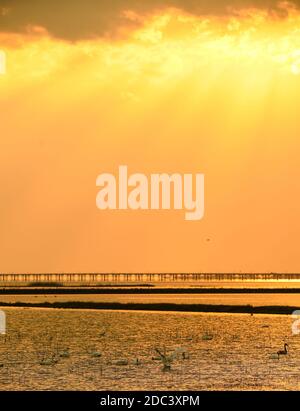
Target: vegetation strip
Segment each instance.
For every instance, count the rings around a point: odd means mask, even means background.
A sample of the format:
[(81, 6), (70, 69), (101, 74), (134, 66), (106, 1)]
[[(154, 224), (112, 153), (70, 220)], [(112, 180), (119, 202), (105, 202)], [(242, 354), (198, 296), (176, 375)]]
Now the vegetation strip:
[(22, 295), (69, 294), (149, 294), (300, 294), (300, 288), (262, 288), (258, 289), (254, 288), (150, 288), (109, 288), (95, 287), (91, 288), (87, 287), (79, 288), (81, 287), (63, 288), (65, 287), (51, 288), (16, 288), (8, 287), (0, 289), (0, 295)]
[(87, 302), (70, 301), (68, 302), (56, 302), (32, 303), (18, 302), (14, 303), (0, 302), (0, 307), (17, 307), (40, 308), (80, 309), (116, 310), (130, 310), (153, 311), (164, 311), (187, 312), (229, 313), (268, 314), (287, 314), (289, 315), (300, 307), (280, 306), (263, 306), (241, 305), (219, 305), (197, 304), (183, 304), (161, 303), (110, 303)]

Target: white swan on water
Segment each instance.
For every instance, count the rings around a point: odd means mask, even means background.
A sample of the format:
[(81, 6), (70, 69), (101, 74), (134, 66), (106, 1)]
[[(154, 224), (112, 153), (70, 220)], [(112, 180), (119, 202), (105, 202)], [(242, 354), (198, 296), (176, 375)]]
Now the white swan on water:
[(174, 352), (169, 355), (168, 355), (157, 348), (154, 350), (158, 353), (159, 357), (152, 357), (152, 359), (157, 360), (161, 360), (163, 364), (163, 371), (170, 371), (171, 369), (171, 364), (173, 360), (180, 358), (184, 359), (188, 359), (189, 357), (187, 349), (183, 347), (177, 347), (174, 351)]
[(158, 348), (155, 348), (155, 350), (158, 354), (163, 364), (163, 371), (170, 371), (171, 369), (171, 363), (173, 359), (173, 356), (168, 356), (160, 351)]
[(92, 357), (97, 358), (101, 357), (102, 355), (100, 352), (96, 351), (92, 351), (90, 354)]
[(58, 363), (58, 359), (57, 359), (55, 354), (51, 355), (53, 356), (46, 358), (47, 357), (43, 357), (39, 364), (42, 365), (51, 366), (49, 365), (54, 365)]
[(64, 358), (69, 358), (70, 356), (69, 350), (68, 348), (59, 352), (59, 357)]

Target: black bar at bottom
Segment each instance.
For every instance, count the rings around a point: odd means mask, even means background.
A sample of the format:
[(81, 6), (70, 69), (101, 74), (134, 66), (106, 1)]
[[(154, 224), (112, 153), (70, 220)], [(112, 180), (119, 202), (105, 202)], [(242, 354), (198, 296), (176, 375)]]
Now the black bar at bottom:
[(22, 406), (22, 409), (43, 409), (44, 404), (49, 409), (56, 411), (57, 408), (65, 407), (69, 410), (73, 408), (85, 411), (106, 409), (108, 407), (112, 407), (124, 409), (134, 409), (144, 407), (157, 407), (162, 406), (166, 408), (190, 407), (193, 409), (207, 407), (230, 407), (231, 410), (235, 408), (240, 410), (244, 406), (270, 405), (270, 401), (276, 401), (277, 405), (286, 405), (286, 401), (292, 400), (296, 401), (300, 399), (299, 392), (219, 392), (213, 391), (207, 392), (177, 391), (161, 391), (145, 392), (147, 391), (97, 392), (62, 391), (54, 392), (49, 391), (23, 392), (5, 392), (1, 391), (0, 396), (1, 404), (7, 404), (10, 408), (14, 408), (17, 404)]

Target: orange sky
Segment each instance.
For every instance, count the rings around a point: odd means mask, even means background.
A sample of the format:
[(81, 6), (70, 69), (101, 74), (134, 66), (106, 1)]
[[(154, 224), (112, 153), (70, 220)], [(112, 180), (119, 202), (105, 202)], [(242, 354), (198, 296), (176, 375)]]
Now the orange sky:
[[(164, 8), (147, 14), (124, 8), (122, 18), (128, 21), (114, 38), (99, 36), (72, 41), (52, 35), (46, 27), (29, 24), (25, 31), (0, 30), (0, 49), (6, 52), (7, 73), (0, 76), (0, 194), (0, 272), (41, 272), (96, 271), (100, 272), (173, 271), (274, 271), (299, 272), (300, 200), (299, 134), (300, 80), (300, 12), (292, 6), (284, 5), (285, 16), (270, 15), (265, 9), (243, 9), (231, 15), (201, 15), (174, 8)], [(99, 211), (96, 207), (96, 177), (103, 172), (117, 173), (119, 164), (128, 164), (129, 171), (148, 174), (158, 172), (205, 173), (205, 218), (200, 221), (189, 222), (177, 211)]]

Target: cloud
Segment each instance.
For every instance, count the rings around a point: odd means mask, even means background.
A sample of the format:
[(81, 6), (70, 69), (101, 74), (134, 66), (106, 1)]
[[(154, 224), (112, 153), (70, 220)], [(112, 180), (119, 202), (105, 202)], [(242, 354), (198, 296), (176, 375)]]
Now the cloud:
[(293, 0), (288, 3), (275, 0), (155, 0), (113, 0), (109, 1), (95, 0), (43, 0), (38, 1), (33, 0), (0, 0), (0, 32), (28, 33), (32, 27), (42, 27), (54, 37), (66, 40), (75, 41), (100, 37), (120, 37), (129, 29), (139, 27), (142, 23), (140, 16), (151, 15), (161, 9), (172, 8), (178, 8), (188, 13), (196, 15), (223, 15), (234, 14), (238, 10), (249, 8), (265, 9), (272, 14), (283, 16), (287, 15), (289, 7), (300, 7), (300, 0)]

